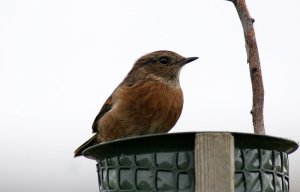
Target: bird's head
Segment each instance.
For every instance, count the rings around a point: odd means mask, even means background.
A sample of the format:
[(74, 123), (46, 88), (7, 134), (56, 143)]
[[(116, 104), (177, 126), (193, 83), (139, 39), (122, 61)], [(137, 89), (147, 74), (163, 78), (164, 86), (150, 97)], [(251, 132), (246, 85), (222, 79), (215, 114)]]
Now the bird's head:
[(156, 51), (145, 55), (138, 59), (134, 65), (132, 69), (132, 71), (136, 77), (144, 78), (161, 81), (168, 82), (172, 82), (172, 81), (180, 83), (179, 82), (179, 74), (182, 67), (186, 64), (198, 59), (198, 57), (188, 57), (186, 58), (174, 52), (162, 50), (163, 51)]

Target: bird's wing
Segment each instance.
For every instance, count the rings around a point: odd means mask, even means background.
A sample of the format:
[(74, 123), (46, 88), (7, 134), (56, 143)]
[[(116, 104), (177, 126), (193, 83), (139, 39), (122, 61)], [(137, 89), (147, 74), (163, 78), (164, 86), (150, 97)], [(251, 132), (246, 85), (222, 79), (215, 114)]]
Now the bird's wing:
[(94, 133), (98, 132), (97, 127), (97, 125), (102, 116), (104, 116), (107, 112), (111, 110), (113, 104), (112, 100), (112, 96), (110, 96), (106, 101), (102, 107), (100, 111), (96, 117), (93, 123), (92, 127), (93, 133)]
[(113, 100), (117, 98), (115, 97), (118, 97), (118, 93), (120, 90), (124, 90), (124, 87), (130, 87), (134, 86), (138, 84), (135, 78), (130, 76), (129, 77), (131, 77), (129, 80), (128, 76), (127, 76), (119, 86), (114, 90), (112, 94), (106, 101), (102, 107), (100, 111), (96, 117), (93, 123), (92, 127), (93, 133), (97, 133), (98, 131), (97, 126), (99, 122), (100, 119), (109, 111), (110, 111), (113, 105)]

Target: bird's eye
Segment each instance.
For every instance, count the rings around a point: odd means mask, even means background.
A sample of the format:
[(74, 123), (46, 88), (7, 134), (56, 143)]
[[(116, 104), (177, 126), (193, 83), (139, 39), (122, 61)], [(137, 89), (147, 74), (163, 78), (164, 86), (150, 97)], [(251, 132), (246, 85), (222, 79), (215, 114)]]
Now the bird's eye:
[(170, 62), (170, 58), (168, 57), (162, 56), (164, 57), (160, 57), (159, 60), (159, 62), (162, 64), (168, 64)]

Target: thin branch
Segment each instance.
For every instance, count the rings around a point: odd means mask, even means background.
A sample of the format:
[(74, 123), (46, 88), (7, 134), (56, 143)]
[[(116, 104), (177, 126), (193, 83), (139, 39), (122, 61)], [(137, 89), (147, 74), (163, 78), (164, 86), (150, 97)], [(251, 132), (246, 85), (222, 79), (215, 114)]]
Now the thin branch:
[(265, 134), (264, 123), (263, 113), (264, 101), (264, 91), (262, 75), (258, 51), (253, 24), (255, 20), (250, 16), (245, 0), (230, 0), (235, 6), (242, 24), (245, 39), (247, 55), (247, 61), (249, 65), (253, 96), (253, 103), (251, 112), (253, 120), (254, 132), (258, 134)]

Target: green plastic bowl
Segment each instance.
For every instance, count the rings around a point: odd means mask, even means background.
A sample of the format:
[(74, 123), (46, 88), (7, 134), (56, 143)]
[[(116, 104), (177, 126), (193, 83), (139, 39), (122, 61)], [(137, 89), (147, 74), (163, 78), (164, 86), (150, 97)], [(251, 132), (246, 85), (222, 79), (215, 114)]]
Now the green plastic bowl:
[[(195, 192), (194, 149), (195, 135), (202, 132), (191, 132), (187, 133), (180, 133), (149, 135), (137, 137), (127, 138), (99, 144), (86, 149), (82, 154), (86, 157), (97, 161), (97, 167), (99, 186), (100, 192), (131, 191), (174, 191)], [(255, 192), (262, 191), (271, 192), (276, 191), (285, 192), (289, 192), (289, 178), (288, 155), (293, 152), (298, 148), (298, 144), (291, 140), (263, 135), (240, 133), (230, 133), (234, 136), (235, 150), (235, 192)]]

